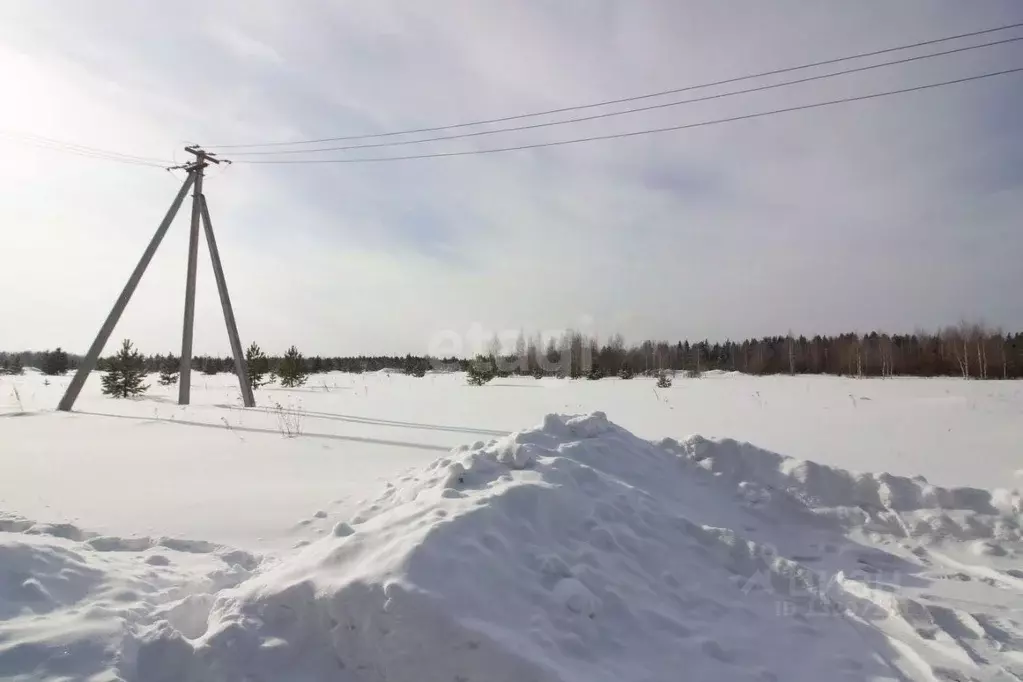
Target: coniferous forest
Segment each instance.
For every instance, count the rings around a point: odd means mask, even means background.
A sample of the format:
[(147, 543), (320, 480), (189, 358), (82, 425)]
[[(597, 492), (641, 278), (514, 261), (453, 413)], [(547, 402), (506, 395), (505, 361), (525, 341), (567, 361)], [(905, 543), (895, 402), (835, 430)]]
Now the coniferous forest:
[[(490, 358), (497, 374), (599, 378), (609, 376), (655, 375), (663, 371), (682, 371), (694, 376), (709, 370), (735, 371), (755, 375), (788, 374), (822, 374), (860, 377), (949, 376), (970, 379), (1023, 379), (1023, 332), (1007, 334), (978, 325), (965, 323), (934, 333), (889, 334), (880, 332), (806, 336), (786, 335), (736, 341), (681, 340), (672, 342), (648, 340), (629, 345), (618, 333), (602, 342), (568, 330), (560, 338), (520, 335), (511, 347), (494, 338), (487, 352), (475, 358), (434, 358), (427, 356), (305, 356), (292, 347), (287, 354), (260, 356), (260, 371), (275, 377), (294, 374), (298, 362), (307, 374), (335, 371), (358, 373), (392, 368), (413, 376), (423, 376), (427, 370), (468, 370), (483, 358)], [(0, 373), (19, 373), (27, 366), (48, 374), (64, 374), (77, 368), (80, 357), (58, 349), (45, 351), (0, 352)], [(235, 371), (232, 357), (195, 356), (192, 370), (207, 374)], [(146, 373), (167, 372), (177, 359), (171, 354), (142, 356)], [(116, 361), (113, 357), (101, 358), (97, 370), (108, 371)]]

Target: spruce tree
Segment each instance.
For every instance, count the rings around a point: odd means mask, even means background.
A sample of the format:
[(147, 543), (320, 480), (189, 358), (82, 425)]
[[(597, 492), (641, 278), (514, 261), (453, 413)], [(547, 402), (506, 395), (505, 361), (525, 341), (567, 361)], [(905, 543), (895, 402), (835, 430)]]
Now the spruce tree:
[(303, 385), (307, 377), (307, 372), (303, 356), (298, 352), (297, 348), (293, 345), (288, 350), (284, 357), (281, 360), (277, 372), (282, 386), (291, 388)]
[(250, 386), (254, 390), (270, 382), (265, 378), (269, 370), (269, 360), (257, 344), (253, 342), (246, 351), (246, 363)]
[(22, 358), (19, 354), (14, 354), (11, 359), (8, 370), (8, 373), (15, 376), (24, 374), (24, 370)]
[(125, 339), (119, 352), (109, 362), (109, 368), (102, 380), (102, 393), (118, 398), (125, 398), (138, 395), (146, 391), (150, 386), (143, 384), (145, 377), (143, 356), (132, 347), (130, 340)]
[(481, 386), (493, 379), (497, 374), (494, 358), (488, 355), (479, 355), (469, 365), (467, 369), (467, 380), (470, 385)]
[(162, 360), (159, 370), (159, 383), (163, 386), (168, 386), (177, 383), (180, 367), (180, 360), (171, 354)]
[(659, 388), (670, 388), (672, 385), (672, 378), (667, 372), (662, 370), (658, 374), (658, 378), (656, 386)]
[(402, 363), (402, 370), (405, 375), (421, 378), (425, 376), (428, 361), (424, 359), (418, 358), (408, 354)]
[(42, 370), (44, 374), (51, 376), (66, 374), (69, 368), (69, 360), (67, 354), (59, 346), (53, 351), (46, 351), (43, 356), (42, 363)]
[(201, 364), (201, 372), (206, 375), (211, 376), (217, 374), (220, 370), (220, 363), (218, 359), (207, 356), (203, 356)]

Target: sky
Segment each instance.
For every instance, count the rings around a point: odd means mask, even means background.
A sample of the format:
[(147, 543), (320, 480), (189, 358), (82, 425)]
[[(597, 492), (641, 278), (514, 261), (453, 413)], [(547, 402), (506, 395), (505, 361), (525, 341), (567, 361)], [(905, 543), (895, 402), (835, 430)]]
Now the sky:
[[(243, 343), (254, 340), (271, 353), (295, 344), (307, 354), (471, 353), (490, 337), (576, 328), (602, 338), (619, 331), (628, 341), (738, 338), (788, 333), (932, 329), (966, 319), (1013, 331), (1023, 327), (1023, 73), (937, 89), (727, 124), (604, 141), (496, 154), (365, 164), (243, 164), (258, 157), (222, 153), (237, 163), (210, 169), (204, 184)], [(661, 91), (1023, 21), (1023, 5), (1016, 0), (819, 1), (543, 0), (324, 1), (212, 0), (159, 3), (0, 0), (0, 182), (0, 349), (87, 349), (183, 180), (182, 173), (44, 149), (33, 135), (181, 164), (186, 144), (228, 145), (360, 135), (501, 117)], [(428, 144), (314, 155), (329, 158), (472, 150), (679, 125), (1023, 67), (1023, 41), (794, 86), (587, 122)], [(148, 353), (180, 349), (188, 233), (187, 203), (165, 239), (106, 348), (109, 353), (127, 336)], [(201, 241), (194, 350), (226, 355), (229, 346), (205, 243)], [(636, 103), (669, 101), (789, 79), (801, 73)], [(1023, 35), (1018, 29), (917, 50), (914, 54)]]

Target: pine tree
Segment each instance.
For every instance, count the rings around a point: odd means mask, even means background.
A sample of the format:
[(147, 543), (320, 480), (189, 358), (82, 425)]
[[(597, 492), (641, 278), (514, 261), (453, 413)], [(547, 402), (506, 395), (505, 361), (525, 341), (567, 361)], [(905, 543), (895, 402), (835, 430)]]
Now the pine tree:
[(246, 351), (246, 359), (247, 371), (250, 385), (253, 390), (257, 389), (270, 382), (265, 377), (269, 370), (269, 360), (257, 344), (253, 342)]
[(481, 386), (493, 379), (497, 372), (493, 356), (483, 355), (479, 355), (469, 365), (467, 369), (467, 380), (470, 385)]
[(121, 349), (109, 362), (109, 368), (102, 380), (102, 393), (118, 398), (125, 398), (138, 395), (148, 390), (149, 386), (142, 383), (145, 378), (143, 356), (132, 347), (130, 340), (124, 339)]
[(8, 373), (15, 376), (24, 374), (24, 370), (22, 358), (18, 353), (12, 356), (8, 370)]
[(672, 384), (672, 378), (667, 372), (662, 370), (658, 373), (658, 377), (656, 386), (659, 388), (670, 388)]
[(220, 370), (220, 362), (218, 359), (208, 356), (204, 356), (201, 361), (201, 365), (200, 369), (203, 374), (209, 376), (216, 375)]
[(180, 367), (180, 360), (170, 353), (166, 358), (161, 361), (159, 371), (159, 383), (163, 386), (168, 386), (177, 383)]
[(425, 376), (426, 372), (427, 361), (424, 359), (415, 357), (410, 354), (407, 355), (402, 364), (402, 370), (405, 375), (421, 378)]
[(288, 350), (284, 357), (282, 358), (277, 372), (283, 387), (295, 387), (303, 385), (307, 378), (307, 373), (303, 356), (298, 352), (297, 348), (293, 345)]
[(51, 376), (66, 374), (69, 368), (69, 360), (67, 354), (59, 346), (53, 351), (46, 351), (43, 356), (42, 363), (42, 370), (44, 374)]
[(628, 380), (633, 378), (635, 374), (627, 362), (623, 362), (618, 374), (619, 379)]

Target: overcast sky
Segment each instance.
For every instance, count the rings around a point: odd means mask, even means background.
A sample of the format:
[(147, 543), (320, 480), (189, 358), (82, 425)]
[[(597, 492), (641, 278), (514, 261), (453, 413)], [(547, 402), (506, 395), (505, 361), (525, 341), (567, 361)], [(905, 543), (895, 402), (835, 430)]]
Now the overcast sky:
[[(934, 90), (705, 128), (513, 153), (373, 164), (235, 165), (210, 171), (206, 191), (244, 344), (253, 339), (275, 353), (294, 343), (308, 354), (438, 352), (439, 339), (471, 341), (496, 330), (579, 328), (604, 336), (617, 330), (629, 340), (743, 337), (753, 335), (931, 328), (969, 318), (1018, 331), (1023, 321), (1023, 74), (1013, 74)], [(49, 151), (25, 142), (25, 133), (181, 163), (184, 143), (226, 144), (343, 136), (488, 118), (636, 95), (1023, 21), (1023, 4), (1015, 0), (964, 3), (958, 0), (791, 2), (595, 0), (284, 2), (265, 0), (96, 3), (0, 0), (0, 321), (0, 349), (87, 348), (181, 183), (182, 174)], [(350, 153), (365, 156), (484, 148), (683, 124), (1023, 66), (1023, 42), (781, 89), (592, 122), (428, 145)], [(180, 213), (106, 350), (127, 335), (149, 353), (179, 349), (187, 244), (187, 211)], [(205, 243), (201, 244), (195, 351), (226, 353), (228, 346)], [(1020, 29), (929, 50), (1023, 35)]]

